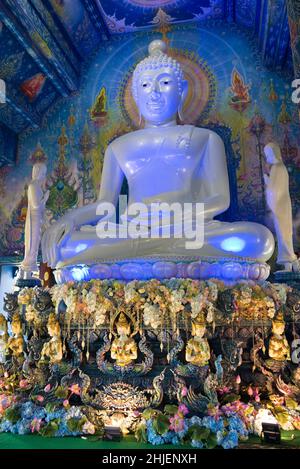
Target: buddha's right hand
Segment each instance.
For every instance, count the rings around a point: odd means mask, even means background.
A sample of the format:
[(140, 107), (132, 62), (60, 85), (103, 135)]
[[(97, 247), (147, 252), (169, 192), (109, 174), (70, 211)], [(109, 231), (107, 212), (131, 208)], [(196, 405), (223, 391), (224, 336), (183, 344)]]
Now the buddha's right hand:
[(60, 259), (59, 248), (64, 242), (66, 238), (70, 235), (73, 230), (75, 226), (73, 218), (66, 215), (51, 225), (45, 232), (42, 239), (42, 247), (43, 261), (47, 263), (51, 268), (54, 268)]

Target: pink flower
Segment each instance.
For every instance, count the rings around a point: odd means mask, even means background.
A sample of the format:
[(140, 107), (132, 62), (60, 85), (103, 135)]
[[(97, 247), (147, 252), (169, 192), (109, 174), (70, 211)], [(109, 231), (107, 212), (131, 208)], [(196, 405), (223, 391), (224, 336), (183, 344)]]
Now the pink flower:
[(172, 430), (176, 432), (179, 432), (183, 430), (184, 428), (184, 419), (178, 414), (176, 414), (172, 417), (170, 417), (170, 430)]
[(24, 388), (28, 387), (29, 383), (28, 380), (24, 379), (23, 379), (21, 380), (20, 380), (19, 384), (20, 388)]
[(7, 396), (5, 394), (1, 394), (3, 395), (0, 395), (0, 416), (9, 406), (10, 408), (11, 403), (11, 399)]
[(37, 401), (41, 403), (44, 401), (44, 397), (40, 395), (37, 395), (36, 398)]
[(230, 392), (230, 388), (226, 386), (222, 386), (224, 387), (220, 388), (217, 390), (220, 395), (228, 394)]
[(183, 415), (181, 416), (183, 416), (189, 413), (187, 406), (184, 404), (180, 404), (178, 408), (178, 413), (181, 414)]
[(38, 433), (41, 427), (42, 419), (40, 419), (34, 418), (31, 423), (30, 425), (31, 429), (31, 431), (33, 434), (36, 430)]
[(183, 397), (187, 396), (188, 392), (188, 391), (187, 387), (183, 387), (181, 391), (181, 396)]
[(83, 425), (83, 429), (82, 429), (85, 434), (95, 434), (95, 427), (91, 422), (87, 422)]
[(51, 388), (51, 384), (47, 384), (44, 389), (44, 392), (48, 393), (49, 391), (50, 393)]
[(78, 384), (74, 384), (72, 385), (68, 388), (71, 392), (73, 394), (80, 395), (81, 391), (80, 386)]
[(251, 396), (249, 397), (253, 396), (253, 392), (254, 393), (252, 388), (250, 385), (248, 388), (248, 392), (247, 390), (249, 396)]
[(240, 384), (241, 383), (241, 379), (240, 375), (237, 375), (236, 378), (236, 384)]
[(69, 405), (69, 400), (67, 399), (66, 398), (63, 402), (63, 406), (66, 407), (70, 406)]

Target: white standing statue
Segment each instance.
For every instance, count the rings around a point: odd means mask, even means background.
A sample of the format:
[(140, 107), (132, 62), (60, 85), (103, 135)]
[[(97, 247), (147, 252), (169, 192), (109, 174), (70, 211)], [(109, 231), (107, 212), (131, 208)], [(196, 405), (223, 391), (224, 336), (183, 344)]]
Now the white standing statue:
[(293, 230), (292, 207), (289, 189), (289, 177), (288, 172), (282, 160), (280, 146), (275, 143), (269, 143), (264, 149), (266, 160), (270, 167), (269, 174), (264, 174), (264, 178), (266, 187), (266, 196), (267, 204), (272, 213), (278, 246), (278, 251), (277, 264), (282, 265), (285, 271), (300, 271), (300, 264), (294, 251), (293, 242)]
[(46, 176), (47, 168), (44, 163), (35, 163), (32, 172), (32, 179), (28, 186), (27, 196), (28, 198), (28, 206), (25, 225), (25, 254), (18, 273), (19, 278), (29, 279), (33, 278), (33, 274), (37, 272), (38, 270), (37, 260), (39, 247), (41, 239), (41, 231), (45, 210), (45, 206), (49, 196), (49, 191), (43, 193), (43, 186)]
[[(273, 254), (274, 240), (271, 232), (263, 225), (247, 222), (223, 222), (215, 220), (216, 216), (226, 211), (231, 203), (225, 149), (222, 139), (213, 131), (191, 125), (178, 125), (177, 118), (181, 116), (188, 85), (184, 77), (181, 64), (166, 54), (166, 44), (158, 39), (149, 45), (149, 55), (137, 65), (133, 74), (132, 93), (145, 127), (115, 139), (106, 149), (99, 194), (97, 202), (70, 211), (46, 230), (42, 242), (44, 261), (54, 269), (73, 272), (76, 279), (78, 270), (85, 266), (89, 275), (112, 276), (117, 275), (115, 267), (112, 273), (107, 265), (130, 260), (129, 268), (134, 270), (132, 262), (149, 262), (155, 258), (163, 261), (173, 259), (202, 261), (207, 258), (214, 262), (225, 258), (265, 263)], [(102, 220), (97, 208), (100, 203), (109, 203), (116, 206), (124, 177), (128, 181), (129, 195), (128, 206), (143, 204), (145, 226), (152, 229), (152, 221), (148, 223), (147, 211), (153, 204), (204, 203), (204, 243), (196, 249), (187, 247), (186, 238), (160, 239), (140, 237), (136, 239), (122, 237), (102, 239), (97, 234), (96, 223)], [(136, 267), (134, 278), (145, 275), (145, 269)], [(106, 266), (95, 269), (90, 267), (104, 262)], [(253, 275), (257, 278), (261, 275), (254, 270)], [(175, 232), (176, 225), (171, 221), (171, 225)], [(233, 274), (239, 277), (240, 271)]]

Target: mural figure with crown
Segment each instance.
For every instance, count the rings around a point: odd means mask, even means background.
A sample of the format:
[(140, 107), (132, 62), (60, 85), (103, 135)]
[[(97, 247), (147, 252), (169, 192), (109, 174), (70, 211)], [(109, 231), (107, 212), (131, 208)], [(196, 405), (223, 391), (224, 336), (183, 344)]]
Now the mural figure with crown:
[[(98, 202), (68, 212), (45, 232), (42, 243), (44, 261), (57, 271), (57, 281), (65, 281), (64, 273), (78, 265), (85, 265), (86, 279), (94, 278), (92, 266), (100, 262), (100, 278), (113, 276), (107, 265), (113, 262), (130, 260), (142, 263), (154, 257), (163, 263), (170, 258), (198, 261), (206, 257), (213, 262), (227, 258), (227, 275), (240, 278), (252, 278), (252, 272), (245, 273), (239, 262), (248, 259), (257, 264), (253, 279), (267, 278), (269, 268), (259, 269), (273, 254), (274, 242), (271, 232), (263, 225), (247, 222), (220, 222), (214, 218), (226, 211), (230, 203), (229, 186), (225, 151), (223, 141), (215, 132), (190, 125), (178, 125), (187, 92), (187, 84), (180, 64), (167, 55), (165, 42), (156, 39), (149, 46), (149, 55), (136, 66), (133, 75), (132, 92), (141, 117), (145, 124), (143, 128), (117, 138), (108, 146), (105, 156)], [(204, 203), (204, 243), (197, 248), (187, 248), (185, 236), (169, 239), (140, 236), (136, 239), (128, 238), (99, 238), (95, 225), (105, 219), (99, 214), (99, 204), (111, 203), (116, 207), (122, 184), (126, 176), (129, 189), (128, 207), (141, 203), (148, 208), (153, 204)], [(146, 229), (150, 229), (148, 215), (141, 213), (139, 219)], [(134, 278), (139, 278), (139, 274), (130, 263)], [(176, 232), (176, 223), (168, 220), (172, 230)], [(121, 216), (128, 221), (126, 213)], [(196, 222), (192, 215), (192, 223)], [(156, 276), (152, 271), (150, 276)]]

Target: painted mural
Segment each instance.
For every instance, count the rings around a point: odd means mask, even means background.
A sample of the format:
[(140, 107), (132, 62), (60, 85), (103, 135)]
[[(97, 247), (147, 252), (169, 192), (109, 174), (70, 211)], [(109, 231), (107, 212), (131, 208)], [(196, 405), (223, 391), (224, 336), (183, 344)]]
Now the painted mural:
[[(261, 57), (253, 41), (233, 24), (210, 21), (209, 26), (205, 23), (173, 26), (167, 31), (163, 31), (169, 43), (169, 53), (182, 62), (189, 85), (189, 92), (184, 111), (184, 122), (212, 128), (222, 137), (226, 147), (232, 191), (232, 205), (227, 216), (233, 220), (237, 218), (259, 221), (269, 224), (265, 205), (262, 181), (264, 168), (263, 145), (272, 139), (276, 139), (281, 145), (284, 160), (289, 170), (291, 193), (295, 206), (300, 204), (300, 137), (297, 108), (290, 101), (292, 76), (287, 73), (270, 71), (263, 66)], [(42, 128), (38, 131), (23, 133), (20, 137), (17, 166), (11, 172), (0, 174), (2, 195), (0, 203), (0, 256), (18, 256), (22, 251), (24, 222), (26, 214), (26, 185), (29, 181), (33, 162), (41, 160), (47, 162), (48, 168), (47, 184), (50, 194), (47, 206), (47, 224), (60, 216), (69, 208), (95, 200), (99, 189), (104, 152), (109, 142), (118, 136), (139, 127), (137, 112), (130, 90), (132, 72), (136, 63), (147, 54), (147, 47), (150, 41), (162, 35), (157, 32), (137, 32), (123, 36), (115, 35), (111, 41), (99, 49), (92, 62), (83, 72), (79, 92), (58, 102), (47, 114)], [(32, 88), (44, 86), (37, 81)], [(133, 0), (127, 3), (142, 3)]]

